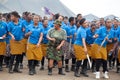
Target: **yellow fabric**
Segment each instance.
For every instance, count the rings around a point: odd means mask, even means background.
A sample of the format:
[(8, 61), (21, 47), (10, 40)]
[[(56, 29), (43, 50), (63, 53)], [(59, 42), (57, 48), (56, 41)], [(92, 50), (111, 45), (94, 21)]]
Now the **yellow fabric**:
[[(107, 51), (105, 47), (101, 47), (101, 49), (100, 46), (96, 44), (93, 44), (92, 48), (91, 52), (92, 50), (92, 58), (95, 59), (102, 59), (107, 60)], [(98, 49), (100, 48), (100, 50)]]
[(120, 48), (118, 52), (118, 58), (120, 64)]
[(89, 56), (91, 57), (91, 53), (92, 55), (91, 50), (91, 45), (88, 45), (87, 43), (87, 48)]
[(42, 55), (41, 45), (38, 49), (36, 46), (36, 45), (28, 43), (27, 47), (27, 51), (26, 55), (28, 60), (42, 60), (43, 54)]
[(113, 48), (114, 44), (108, 44), (106, 48), (107, 50), (107, 54), (109, 54), (110, 50)]
[(44, 58), (46, 56), (47, 48), (47, 44), (41, 44), (41, 47)]
[(27, 47), (27, 39), (22, 39), (21, 43), (22, 41), (22, 52), (26, 53)]
[(74, 45), (75, 56), (77, 60), (83, 60), (87, 58), (85, 53), (84, 52), (84, 48), (83, 47), (78, 45)]
[(6, 43), (4, 42), (0, 42), (0, 55), (4, 55), (6, 52)]
[(22, 43), (21, 41), (15, 41), (11, 40), (10, 43), (10, 52), (12, 55), (21, 54), (22, 54), (22, 46), (23, 48)]

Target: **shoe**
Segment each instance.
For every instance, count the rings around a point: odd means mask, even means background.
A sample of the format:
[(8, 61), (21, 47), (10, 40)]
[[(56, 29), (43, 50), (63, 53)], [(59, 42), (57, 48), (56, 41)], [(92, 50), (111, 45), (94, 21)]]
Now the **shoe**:
[(71, 67), (71, 71), (75, 71), (75, 65), (72, 65)]
[(33, 69), (33, 73), (36, 74), (36, 66), (34, 64)]
[(108, 73), (109, 72), (105, 72), (104, 74), (103, 72), (103, 76), (106, 80), (107, 79), (109, 78)]
[(59, 70), (58, 74), (61, 75), (65, 75), (65, 72), (64, 74), (62, 68), (59, 68)]
[(8, 73), (11, 73), (9, 74), (13, 73), (12, 65), (10, 65), (9, 68)]
[(96, 79), (100, 79), (100, 72), (96, 72)]
[(44, 66), (41, 66), (40, 70), (44, 70)]
[(23, 64), (21, 62), (20, 67), (20, 69), (23, 69)]
[(74, 74), (75, 77), (80, 77), (79, 70), (79, 68), (76, 68)]
[(3, 71), (3, 69), (1, 65), (0, 67), (0, 71)]
[(20, 71), (18, 67), (20, 66), (18, 65), (20, 64), (16, 63), (14, 68), (13, 71), (14, 72), (18, 73), (22, 73), (22, 71)]
[(65, 71), (67, 72), (71, 72), (69, 70), (69, 66), (67, 64), (65, 67)]
[(120, 66), (117, 66), (117, 71), (115, 72), (120, 73)]
[(29, 65), (29, 75), (34, 75), (33, 66), (34, 65)]
[(88, 73), (87, 75), (87, 70), (86, 69), (82, 69), (80, 73), (81, 74), (85, 77), (89, 77)]
[(48, 68), (48, 75), (52, 75), (52, 68)]

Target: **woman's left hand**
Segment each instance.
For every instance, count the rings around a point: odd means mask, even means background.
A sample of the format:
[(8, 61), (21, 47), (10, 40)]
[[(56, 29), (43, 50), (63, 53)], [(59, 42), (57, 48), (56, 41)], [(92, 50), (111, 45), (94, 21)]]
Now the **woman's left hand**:
[(5, 39), (6, 37), (7, 36), (3, 35), (2, 38)]
[(60, 50), (61, 47), (59, 46), (55, 49)]
[(39, 42), (36, 46), (38, 49), (40, 46)]

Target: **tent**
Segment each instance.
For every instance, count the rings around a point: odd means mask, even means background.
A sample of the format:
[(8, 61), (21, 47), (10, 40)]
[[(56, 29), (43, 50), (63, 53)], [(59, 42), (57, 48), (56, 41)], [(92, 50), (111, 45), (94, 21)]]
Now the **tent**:
[(42, 9), (43, 7), (47, 7), (53, 14), (60, 13), (62, 15), (70, 17), (70, 16), (74, 16), (76, 15), (61, 2), (59, 1), (61, 0), (0, 0), (0, 12), (4, 13), (3, 12), (17, 11), (21, 14), (23, 13), (21, 12), (28, 11), (34, 13), (40, 14), (42, 16), (46, 15), (45, 14), (45, 13)]
[(112, 20), (119, 17), (115, 16), (116, 15), (107, 15), (109, 16), (105, 16), (104, 19), (106, 20), (107, 19), (111, 19)]
[(90, 22), (95, 20), (99, 20), (99, 17), (96, 16), (92, 14), (89, 14), (82, 17), (86, 18), (86, 20)]

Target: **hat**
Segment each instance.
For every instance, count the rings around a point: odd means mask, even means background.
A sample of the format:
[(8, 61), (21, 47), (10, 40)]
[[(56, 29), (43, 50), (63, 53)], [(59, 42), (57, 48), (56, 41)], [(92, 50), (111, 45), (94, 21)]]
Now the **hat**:
[(62, 24), (62, 22), (58, 20), (56, 20), (55, 19), (54, 24), (57, 24), (61, 26)]

